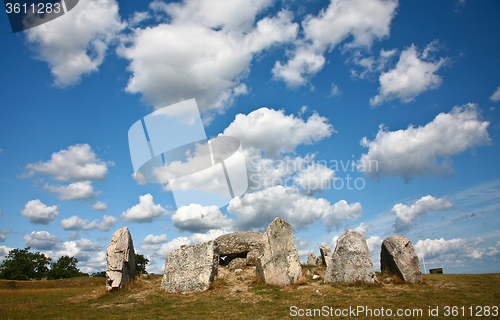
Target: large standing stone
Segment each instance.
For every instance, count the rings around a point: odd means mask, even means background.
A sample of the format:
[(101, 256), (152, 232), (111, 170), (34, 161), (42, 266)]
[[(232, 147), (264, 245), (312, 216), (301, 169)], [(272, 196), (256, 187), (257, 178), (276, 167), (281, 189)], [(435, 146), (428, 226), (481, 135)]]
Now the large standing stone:
[(115, 232), (112, 237), (110, 244), (107, 248), (106, 255), (107, 262), (106, 269), (106, 290), (111, 291), (118, 290), (124, 287), (125, 283), (131, 281), (135, 276), (135, 253), (132, 239), (128, 227), (123, 227)]
[(301, 277), (302, 271), (299, 257), (295, 243), (292, 228), (288, 223), (280, 218), (275, 218), (268, 227), (264, 235), (264, 242), (261, 248), (260, 255), (257, 259), (256, 264), (256, 275), (262, 282), (271, 284), (284, 286), (296, 283)]
[(396, 274), (404, 281), (410, 283), (422, 283), (422, 275), (418, 257), (415, 249), (411, 241), (407, 237), (397, 235), (396, 236), (392, 236), (384, 240), (381, 247), (381, 271)]
[(321, 263), (326, 266), (327, 266), (330, 264), (333, 257), (333, 253), (331, 248), (330, 247), (325, 245), (321, 245), (320, 247), (321, 259)]
[(259, 232), (251, 231), (245, 231), (241, 232), (236, 232), (220, 236), (214, 240), (220, 247), (219, 255), (222, 257), (226, 256), (230, 258), (239, 257), (246, 255), (249, 252), (255, 249), (259, 249), (263, 241), (263, 234)]
[(170, 292), (187, 293), (206, 290), (216, 277), (219, 264), (219, 246), (212, 241), (190, 246), (184, 246), (167, 254), (161, 287), (166, 291)]
[(308, 257), (307, 264), (308, 265), (314, 265), (315, 267), (317, 259), (314, 253), (314, 252), (311, 252)]
[(348, 230), (338, 238), (337, 245), (333, 254), (332, 264), (328, 265), (325, 274), (325, 283), (341, 283), (345, 284), (354, 283), (358, 281), (364, 283), (370, 284), (379, 282), (375, 274), (370, 252), (367, 246), (365, 236), (360, 232)]

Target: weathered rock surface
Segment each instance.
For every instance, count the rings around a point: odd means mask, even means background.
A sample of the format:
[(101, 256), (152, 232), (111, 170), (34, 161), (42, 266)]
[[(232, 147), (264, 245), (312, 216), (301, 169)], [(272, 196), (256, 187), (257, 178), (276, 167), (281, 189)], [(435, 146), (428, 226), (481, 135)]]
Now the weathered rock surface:
[(247, 253), (246, 260), (246, 264), (248, 265), (255, 266), (256, 264), (257, 257), (260, 255), (260, 249), (253, 249)]
[(381, 271), (396, 274), (403, 280), (408, 283), (414, 283), (412, 284), (422, 283), (422, 275), (418, 257), (415, 249), (411, 241), (404, 236), (396, 235), (397, 236), (392, 236), (384, 240), (381, 247)]
[(228, 269), (233, 270), (238, 269), (242, 269), (246, 267), (247, 263), (247, 259), (245, 258), (234, 258), (228, 265)]
[(308, 257), (307, 264), (308, 265), (316, 265), (317, 261), (316, 257), (314, 253), (315, 252), (311, 252)]
[(231, 257), (237, 257), (242, 256), (255, 249), (259, 249), (263, 241), (263, 234), (259, 232), (251, 231), (245, 231), (241, 232), (236, 232), (228, 234), (222, 235), (215, 239), (215, 242), (219, 245), (220, 249), (219, 255), (222, 257), (226, 256)]
[(320, 247), (321, 259), (321, 264), (327, 266), (330, 264), (333, 257), (333, 253), (331, 248), (330, 247), (325, 245), (321, 245)]
[(321, 255), (319, 255), (316, 260), (316, 264), (317, 266), (321, 266), (323, 264), (323, 260)]
[(209, 286), (213, 282), (217, 274), (220, 256), (219, 255), (219, 246), (213, 241), (209, 241), (201, 244), (190, 246), (186, 246), (168, 253), (165, 264), (164, 275), (162, 281), (161, 286), (165, 291), (170, 292), (187, 293), (207, 290)]
[(360, 232), (349, 230), (339, 237), (335, 250), (331, 264), (326, 268), (324, 283), (343, 283), (345, 284), (354, 283), (358, 281), (364, 283), (371, 284), (379, 282), (375, 274), (370, 252), (367, 245), (364, 235)]
[(106, 255), (107, 264), (106, 265), (106, 291), (113, 291), (118, 290), (124, 287), (125, 283), (131, 281), (135, 276), (135, 253), (132, 239), (128, 227), (123, 227), (115, 232), (112, 237), (110, 244), (107, 248)]
[(284, 286), (296, 283), (302, 277), (302, 270), (299, 257), (295, 243), (292, 228), (288, 223), (280, 218), (275, 218), (268, 227), (264, 235), (264, 242), (261, 248), (260, 255), (257, 259), (256, 264), (256, 275), (262, 282), (271, 284)]

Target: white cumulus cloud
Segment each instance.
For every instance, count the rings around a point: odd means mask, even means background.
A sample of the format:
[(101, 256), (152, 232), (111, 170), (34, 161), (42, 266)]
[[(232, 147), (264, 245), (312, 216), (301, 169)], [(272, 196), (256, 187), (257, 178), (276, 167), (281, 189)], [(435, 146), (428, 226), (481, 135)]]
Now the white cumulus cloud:
[(25, 240), (25, 245), (33, 248), (39, 250), (50, 250), (56, 247), (57, 243), (61, 240), (55, 235), (51, 235), (49, 232), (43, 231), (33, 231), (32, 233), (23, 237), (24, 242)]
[(425, 216), (428, 212), (432, 211), (443, 210), (448, 209), (454, 205), (445, 197), (440, 198), (438, 199), (432, 196), (428, 195), (416, 201), (409, 206), (399, 203), (393, 206), (391, 210), (392, 213), (396, 214), (396, 220), (393, 226), (393, 231), (399, 233), (407, 230), (411, 228), (414, 224), (416, 219), (420, 217)]
[(175, 226), (181, 230), (186, 230), (195, 233), (205, 232), (212, 229), (218, 229), (230, 226), (233, 221), (222, 214), (217, 206), (212, 206), (204, 207), (198, 204), (189, 204), (191, 205), (180, 207), (171, 217), (172, 222), (173, 220)]
[(490, 97), (491, 100), (495, 102), (500, 101), (500, 85), (496, 90)]
[(66, 15), (26, 31), (26, 39), (35, 54), (35, 58), (47, 62), (55, 79), (54, 84), (60, 87), (64, 87), (78, 83), (83, 75), (98, 71), (98, 67), (102, 64), (109, 45), (120, 31), (126, 26), (120, 22), (120, 17), (118, 13), (118, 3), (114, 0), (80, 0), (77, 6)]
[(282, 11), (271, 17), (264, 17), (257, 21), (255, 17), (273, 3), (268, 0), (260, 1), (238, 0), (233, 1), (193, 0), (185, 0), (178, 3), (153, 2), (149, 7), (157, 15), (166, 14), (166, 18), (158, 26), (143, 28), (135, 28), (132, 35), (125, 38), (117, 53), (131, 62), (127, 68), (132, 73), (125, 91), (132, 93), (141, 93), (144, 100), (158, 108), (195, 97), (199, 107), (204, 111), (206, 119), (230, 106), (238, 95), (247, 94), (247, 88), (243, 82), (250, 70), (250, 65), (254, 56), (269, 48), (292, 40), (296, 37), (298, 25), (292, 22), (293, 16), (289, 11)]
[(104, 215), (101, 222), (97, 219), (90, 222), (86, 219), (82, 219), (75, 215), (63, 220), (60, 223), (64, 230), (88, 230), (97, 229), (101, 231), (108, 231), (118, 220), (117, 218), (110, 216)]
[(91, 185), (91, 181), (87, 180), (85, 181), (81, 181), (72, 183), (66, 186), (58, 186), (46, 185), (43, 189), (48, 189), (51, 193), (59, 193), (59, 200), (79, 200), (88, 199), (94, 197), (97, 193), (93, 193), (93, 186)]
[(133, 221), (138, 222), (152, 222), (152, 220), (160, 217), (166, 214), (167, 210), (163, 208), (160, 204), (155, 205), (153, 201), (153, 196), (149, 193), (139, 197), (139, 204), (136, 205), (128, 209), (119, 216), (126, 221), (131, 222)]
[(53, 221), (55, 217), (59, 215), (58, 206), (56, 205), (51, 206), (47, 206), (38, 199), (32, 200), (27, 203), (24, 208), (19, 212), (24, 216), (30, 218), (30, 222), (36, 224), (42, 224), (46, 225)]
[(306, 84), (309, 78), (314, 75), (322, 69), (326, 60), (323, 54), (328, 50), (332, 50), (348, 38), (344, 45), (345, 48), (370, 47), (374, 41), (379, 40), (389, 35), (391, 19), (395, 16), (398, 0), (332, 0), (327, 8), (320, 11), (317, 16), (308, 16), (302, 23), (304, 37), (295, 41), (295, 48), (289, 52), (290, 59), (285, 63), (277, 61), (272, 71), (275, 79), (282, 80), (290, 87), (296, 87)]
[(276, 217), (280, 217), (289, 223), (295, 228), (304, 228), (321, 220), (328, 230), (341, 227), (344, 220), (353, 220), (361, 217), (362, 207), (360, 203), (354, 203), (349, 205), (344, 199), (332, 205), (330, 202), (322, 198), (317, 199), (302, 193), (293, 188), (280, 186), (274, 186), (261, 191), (249, 193), (241, 197), (232, 199), (227, 210), (238, 217), (238, 221), (234, 225), (239, 229), (264, 228)]
[(296, 117), (293, 114), (286, 116), (283, 110), (276, 110), (263, 108), (253, 111), (247, 115), (241, 114), (236, 115), (235, 119), (224, 131), (224, 135), (235, 137), (240, 140), (244, 148), (250, 148), (261, 151), (270, 156), (285, 152), (293, 152), (298, 145), (305, 144), (312, 144), (330, 136), (335, 131), (332, 125), (328, 123), (328, 119), (315, 113), (306, 120)]
[[(363, 146), (369, 148), (368, 153), (362, 155), (357, 168), (373, 179), (378, 179), (383, 175), (389, 177), (400, 176), (407, 182), (411, 181), (415, 176), (438, 175), (448, 175), (454, 172), (449, 161), (447, 161), (450, 156), (461, 153), (469, 148), (489, 143), (490, 139), (487, 130), (489, 122), (481, 121), (477, 105), (473, 104), (454, 107), (450, 113), (441, 113), (431, 122), (423, 126), (415, 127), (410, 124), (406, 130), (389, 131), (381, 125), (375, 140), (371, 141), (365, 137), (359, 142)], [(437, 160), (442, 160), (440, 164)]]
[(91, 208), (92, 210), (97, 211), (108, 211), (108, 207), (107, 204), (99, 201), (97, 201)]
[(30, 170), (28, 176), (32, 175), (36, 173), (51, 176), (56, 180), (64, 182), (71, 180), (81, 181), (84, 180), (104, 180), (107, 173), (108, 175), (108, 165), (115, 165), (112, 163), (107, 163), (98, 159), (96, 155), (88, 144), (78, 144), (68, 147), (68, 149), (53, 153), (50, 160), (45, 162), (39, 161), (39, 162), (26, 165), (26, 168)]
[(447, 59), (442, 57), (438, 60), (431, 57), (431, 53), (436, 50), (437, 42), (432, 42), (420, 53), (414, 45), (401, 52), (400, 58), (395, 68), (387, 72), (382, 73), (379, 78), (380, 83), (379, 94), (370, 99), (370, 105), (376, 106), (390, 100), (399, 99), (405, 103), (413, 101), (417, 96), (423, 92), (431, 89), (435, 89), (440, 86), (442, 79), (436, 72), (446, 63)]

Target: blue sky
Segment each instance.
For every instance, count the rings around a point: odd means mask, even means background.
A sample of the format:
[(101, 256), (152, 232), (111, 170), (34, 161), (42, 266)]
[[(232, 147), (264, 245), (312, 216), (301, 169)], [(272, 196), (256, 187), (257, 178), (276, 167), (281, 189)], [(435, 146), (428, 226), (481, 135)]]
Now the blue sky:
[[(0, 177), (0, 260), (10, 249), (29, 246), (54, 258), (66, 254), (78, 257), (82, 271), (91, 272), (105, 270), (105, 250), (114, 231), (128, 225), (137, 251), (150, 257), (149, 272), (162, 273), (166, 254), (184, 244), (196, 244), (239, 229), (263, 231), (277, 215), (292, 224), (301, 260), (324, 244), (335, 246), (336, 238), (349, 228), (365, 233), (376, 271), (379, 267), (380, 243), (387, 237), (398, 233), (411, 239), (427, 269), (442, 266), (446, 273), (473, 273), (500, 272), (500, 178), (499, 171), (500, 43), (498, 39), (500, 6), (497, 2), (360, 0), (316, 1), (230, 1), (200, 0), (140, 2), (105, 0), (83, 0), (64, 16), (34, 28), (13, 34), (6, 14), (0, 15), (1, 58)], [(134, 178), (127, 133), (132, 124), (157, 109), (195, 97), (209, 138), (222, 134), (240, 139), (250, 179), (250, 190), (217, 211), (195, 203), (178, 209), (166, 184), (146, 184)]]

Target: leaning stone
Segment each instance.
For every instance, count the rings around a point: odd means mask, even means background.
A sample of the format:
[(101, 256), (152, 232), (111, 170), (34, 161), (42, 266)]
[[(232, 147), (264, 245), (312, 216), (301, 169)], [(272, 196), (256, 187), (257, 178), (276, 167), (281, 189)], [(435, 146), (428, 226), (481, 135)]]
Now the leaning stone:
[(190, 246), (186, 246), (168, 253), (165, 264), (164, 273), (161, 285), (162, 289), (168, 292), (188, 293), (206, 290), (213, 282), (217, 274), (219, 263), (219, 246), (212, 241)]
[(339, 237), (333, 256), (332, 263), (326, 268), (324, 283), (330, 283), (349, 284), (359, 282), (368, 284), (379, 283), (375, 273), (369, 250), (364, 235), (360, 232), (349, 230)]
[(227, 256), (230, 257), (237, 257), (246, 255), (249, 252), (255, 249), (259, 249), (261, 244), (263, 243), (263, 234), (259, 232), (251, 231), (245, 231), (241, 232), (236, 232), (219, 236), (215, 241), (220, 247), (220, 251), (219, 253), (221, 257)]
[(236, 258), (232, 260), (231, 261), (228, 265), (228, 269), (233, 270), (237, 269), (241, 269), (245, 268), (247, 264), (246, 262), (246, 258)]
[(261, 253), (256, 262), (256, 275), (258, 279), (265, 283), (285, 286), (298, 282), (302, 275), (302, 270), (299, 257), (295, 243), (292, 229), (290, 225), (280, 218), (275, 218), (268, 227), (264, 235), (264, 242), (261, 248)]
[(321, 260), (321, 264), (327, 266), (330, 264), (333, 256), (332, 250), (329, 246), (323, 245), (320, 246)]
[(126, 283), (132, 280), (135, 276), (135, 253), (132, 239), (128, 227), (123, 227), (115, 232), (112, 237), (111, 241), (106, 251), (106, 258), (107, 262), (106, 267), (106, 291), (115, 291), (123, 288)]
[(309, 256), (308, 255), (307, 265), (312, 265), (312, 266), (316, 265), (316, 260), (317, 260), (315, 255), (314, 252), (311, 252)]
[(407, 237), (397, 235), (396, 236), (392, 236), (384, 240), (381, 247), (381, 271), (395, 274), (406, 282), (415, 284), (422, 283), (422, 275), (418, 257), (415, 249), (411, 241)]

